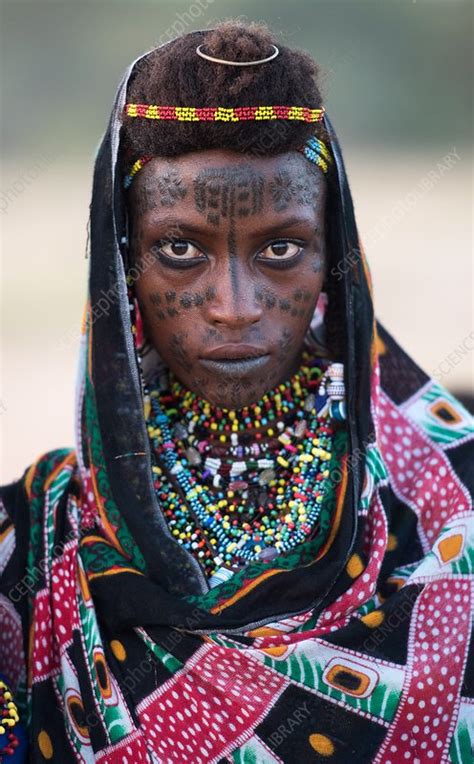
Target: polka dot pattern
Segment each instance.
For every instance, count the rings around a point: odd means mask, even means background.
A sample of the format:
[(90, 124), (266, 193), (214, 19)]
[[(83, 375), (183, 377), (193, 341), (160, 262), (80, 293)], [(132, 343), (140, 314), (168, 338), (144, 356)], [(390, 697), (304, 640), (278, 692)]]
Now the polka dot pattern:
[(425, 550), (430, 548), (443, 526), (453, 514), (467, 510), (470, 502), (460, 481), (450, 466), (449, 461), (445, 453), (399, 410), (386, 394), (382, 393), (380, 399), (381, 432), (380, 437), (381, 450), (394, 487), (398, 495), (419, 517)]
[(34, 606), (34, 621), (35, 625), (33, 639), (33, 654), (32, 658), (33, 682), (37, 682), (42, 681), (49, 676), (57, 673), (59, 665), (59, 659), (53, 641), (52, 620), (51, 604), (48, 590), (44, 589), (36, 594)]
[(470, 636), (471, 584), (466, 580), (449, 579), (426, 585), (415, 604), (410, 629), (406, 679), (401, 699), (393, 723), (373, 764), (397, 764), (414, 761), (416, 755), (424, 762), (437, 762), (446, 760), (459, 704), (459, 695)]
[(245, 655), (242, 651), (206, 644), (191, 659), (186, 669), (175, 674), (171, 679), (140, 703), (137, 709), (141, 725), (155, 752), (160, 760), (182, 764), (205, 764), (209, 761), (216, 761), (250, 738), (253, 730), (275, 702), (289, 683), (286, 678)]
[(23, 665), (23, 646), (21, 622), (20, 617), (12, 604), (4, 595), (0, 595), (0, 653), (4, 666), (8, 666), (9, 674), (9, 682), (12, 688), (16, 688), (21, 678), (21, 665)]
[(61, 644), (69, 642), (72, 638), (73, 628), (79, 628), (79, 617), (77, 607), (77, 589), (79, 585), (77, 577), (77, 551), (74, 547), (74, 541), (69, 544), (65, 545), (63, 556), (53, 559), (51, 578), (51, 591), (52, 613), (55, 632), (61, 634)]
[(132, 733), (116, 744), (108, 747), (106, 751), (99, 752), (94, 754), (97, 764), (150, 764), (151, 759), (148, 752), (143, 733), (140, 729)]

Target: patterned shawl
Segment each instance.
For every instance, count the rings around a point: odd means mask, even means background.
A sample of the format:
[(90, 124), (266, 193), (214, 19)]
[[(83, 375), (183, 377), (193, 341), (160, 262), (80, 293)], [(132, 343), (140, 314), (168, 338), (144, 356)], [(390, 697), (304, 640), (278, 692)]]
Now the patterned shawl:
[(326, 115), (338, 177), (331, 201), (345, 305), (348, 450), (339, 454), (341, 477), (334, 495), (333, 521), (325, 545), (316, 553), (309, 542), (277, 560), (250, 564), (230, 580), (211, 589), (197, 561), (170, 534), (153, 490), (150, 455), (130, 321), (122, 237), (126, 230), (126, 211), (118, 170), (120, 122), (129, 77), (136, 61), (123, 78), (96, 161), (91, 208), (91, 251), (88, 300), (84, 318), (77, 389), (76, 448), (46, 452), (18, 481), (3, 487), (0, 520), (0, 666), (8, 678), (28, 729), (31, 761), (52, 762), (271, 764), (278, 762), (469, 762), (474, 738), (474, 653), (472, 631), (474, 529), (471, 499), (474, 480), (471, 418), (461, 404), (412, 360), (374, 317), (370, 276), (355, 222), (352, 200), (338, 140)]

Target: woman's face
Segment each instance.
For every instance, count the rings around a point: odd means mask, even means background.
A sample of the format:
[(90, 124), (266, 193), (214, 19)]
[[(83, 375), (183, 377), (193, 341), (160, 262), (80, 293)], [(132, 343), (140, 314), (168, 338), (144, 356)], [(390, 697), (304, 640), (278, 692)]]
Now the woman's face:
[(293, 374), (299, 366), (305, 333), (323, 285), (326, 263), (324, 220), (326, 181), (321, 171), (296, 150), (272, 157), (256, 157), (222, 149), (193, 152), (173, 159), (153, 158), (136, 177), (130, 192), (131, 239), (135, 266), (135, 288), (146, 336), (172, 371), (183, 384), (218, 407), (237, 409), (259, 400), (263, 394)]

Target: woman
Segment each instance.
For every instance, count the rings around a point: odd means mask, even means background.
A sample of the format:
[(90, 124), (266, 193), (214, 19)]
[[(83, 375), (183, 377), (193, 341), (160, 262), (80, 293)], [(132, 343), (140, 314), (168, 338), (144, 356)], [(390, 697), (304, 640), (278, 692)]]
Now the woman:
[(463, 406), (413, 362), (374, 318), (369, 271), (358, 236), (340, 147), (322, 103), (314, 61), (306, 54), (279, 45), (265, 25), (226, 21), (212, 30), (193, 31), (144, 55), (129, 68), (119, 90), (96, 162), (91, 209), (91, 260), (77, 396), (77, 448), (46, 453), (16, 482), (3, 488), (2, 563), (3, 668), (28, 731), (31, 761), (136, 762), (471, 762), (474, 700), (472, 629), (472, 421)]

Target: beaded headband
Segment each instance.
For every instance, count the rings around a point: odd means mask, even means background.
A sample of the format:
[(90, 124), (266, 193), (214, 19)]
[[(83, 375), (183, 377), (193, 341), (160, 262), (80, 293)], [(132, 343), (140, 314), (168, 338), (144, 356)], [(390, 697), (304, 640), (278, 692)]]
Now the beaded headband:
[(152, 104), (146, 104), (126, 103), (125, 108), (125, 115), (131, 117), (138, 117), (156, 120), (201, 121), (215, 121), (234, 122), (250, 120), (260, 120), (277, 119), (294, 120), (308, 122), (318, 122), (322, 120), (325, 108), (312, 108), (300, 106), (279, 106), (275, 105), (267, 106), (219, 107), (163, 106)]

